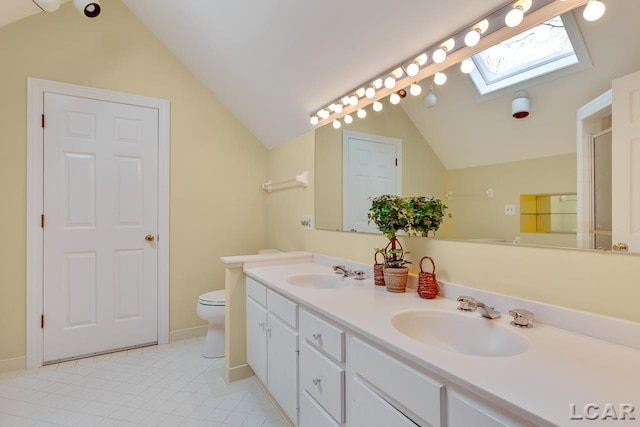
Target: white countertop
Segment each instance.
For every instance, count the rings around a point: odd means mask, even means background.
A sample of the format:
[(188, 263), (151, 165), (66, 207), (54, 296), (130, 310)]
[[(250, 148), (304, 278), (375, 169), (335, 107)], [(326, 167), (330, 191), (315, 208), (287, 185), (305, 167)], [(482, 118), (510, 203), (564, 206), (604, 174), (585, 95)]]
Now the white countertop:
[[(463, 354), (418, 342), (398, 332), (391, 324), (392, 316), (401, 311), (416, 309), (437, 309), (457, 313), (455, 301), (443, 298), (430, 300), (422, 299), (412, 290), (402, 294), (388, 293), (385, 288), (373, 285), (373, 280), (355, 281), (353, 285), (336, 289), (316, 289), (299, 287), (288, 284), (286, 278), (294, 274), (313, 273), (333, 273), (330, 267), (315, 263), (296, 264), (260, 267), (245, 267), (245, 273), (285, 296), (320, 313), (426, 369), (540, 425), (597, 425), (630, 426), (640, 425), (640, 350), (604, 341), (537, 323), (534, 328), (520, 329), (508, 325), (511, 318), (505, 312), (501, 318), (492, 320), (482, 318), (478, 312), (463, 314), (477, 317), (477, 322), (497, 322), (525, 337), (529, 344), (528, 350), (518, 355), (507, 357), (482, 357)], [(598, 405), (600, 414), (606, 404), (613, 404), (617, 412), (620, 404), (634, 404), (636, 421), (570, 420), (570, 404), (574, 404), (575, 414), (581, 415), (585, 405), (591, 403)]]

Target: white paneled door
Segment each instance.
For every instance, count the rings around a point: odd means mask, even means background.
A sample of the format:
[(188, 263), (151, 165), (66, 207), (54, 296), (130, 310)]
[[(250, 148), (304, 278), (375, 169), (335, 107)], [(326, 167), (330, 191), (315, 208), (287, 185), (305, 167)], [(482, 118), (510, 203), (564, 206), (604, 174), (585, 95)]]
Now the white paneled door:
[(636, 72), (612, 81), (613, 100), (612, 105), (613, 137), (612, 146), (612, 204), (613, 208), (612, 225), (612, 239), (614, 246), (614, 250), (640, 252), (640, 72)]
[(44, 325), (43, 360), (47, 362), (156, 342), (158, 338), (158, 266), (157, 243), (158, 217), (158, 109), (45, 92), (44, 99), (44, 271), (43, 287)]

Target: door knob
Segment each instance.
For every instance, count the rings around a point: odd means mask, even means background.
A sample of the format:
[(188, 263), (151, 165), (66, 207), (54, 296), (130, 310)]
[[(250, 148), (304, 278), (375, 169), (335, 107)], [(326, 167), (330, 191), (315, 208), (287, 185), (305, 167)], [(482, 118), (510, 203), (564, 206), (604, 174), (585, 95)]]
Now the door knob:
[(625, 242), (620, 242), (613, 245), (612, 250), (618, 252), (628, 252), (629, 246), (628, 248), (628, 244)]
[(149, 242), (153, 242), (155, 239), (155, 235), (153, 234), (148, 234), (145, 236), (145, 240)]

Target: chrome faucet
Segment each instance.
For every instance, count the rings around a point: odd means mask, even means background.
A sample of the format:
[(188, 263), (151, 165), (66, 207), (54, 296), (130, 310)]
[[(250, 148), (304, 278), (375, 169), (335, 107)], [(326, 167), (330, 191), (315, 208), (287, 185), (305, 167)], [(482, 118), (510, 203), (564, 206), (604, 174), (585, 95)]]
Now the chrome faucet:
[(344, 265), (333, 265), (332, 268), (337, 274), (341, 274), (345, 277), (350, 277), (354, 275), (354, 271), (353, 273), (352, 271), (347, 269)]
[(501, 317), (501, 313), (494, 308), (474, 299), (473, 297), (465, 296), (461, 296), (456, 299), (461, 304), (457, 309), (464, 311), (475, 311), (479, 309), (481, 316), (490, 319), (495, 319)]

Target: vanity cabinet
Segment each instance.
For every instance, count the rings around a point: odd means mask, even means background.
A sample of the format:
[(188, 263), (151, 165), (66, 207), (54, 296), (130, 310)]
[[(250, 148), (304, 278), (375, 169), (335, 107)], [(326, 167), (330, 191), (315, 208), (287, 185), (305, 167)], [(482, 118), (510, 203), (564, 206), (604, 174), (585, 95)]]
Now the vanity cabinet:
[(247, 288), (246, 312), (247, 324), (247, 362), (257, 376), (292, 421), (297, 425), (298, 419), (298, 337), (297, 326), (298, 308), (296, 304), (260, 284), (248, 277), (246, 282)]
[(350, 426), (361, 427), (374, 425), (413, 426), (417, 425), (439, 427), (444, 425), (446, 405), (446, 392), (444, 384), (401, 362), (394, 356), (355, 337), (352, 337), (350, 350), (351, 386), (351, 396), (350, 407), (351, 411)]
[(469, 395), (465, 392), (454, 390), (449, 390), (448, 396), (449, 418), (449, 427), (466, 427), (472, 425), (475, 427), (536, 427), (538, 424), (531, 423), (503, 410), (496, 406), (487, 402), (481, 402), (479, 398)]
[(300, 313), (300, 386), (301, 394), (300, 427), (334, 427), (344, 424), (346, 415), (345, 404), (345, 332), (329, 322), (303, 309)]

